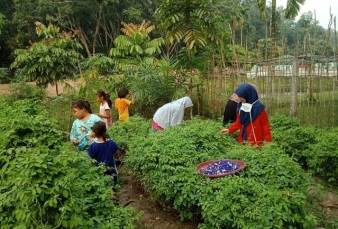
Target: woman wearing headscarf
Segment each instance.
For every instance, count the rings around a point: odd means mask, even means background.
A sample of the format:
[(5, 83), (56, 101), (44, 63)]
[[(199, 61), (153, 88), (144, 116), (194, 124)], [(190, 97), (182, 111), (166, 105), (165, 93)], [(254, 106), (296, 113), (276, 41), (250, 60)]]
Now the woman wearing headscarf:
[(272, 140), (269, 121), (264, 105), (259, 101), (257, 91), (253, 85), (246, 83), (240, 85), (234, 92), (239, 98), (240, 102), (237, 106), (237, 114), (236, 121), (232, 125), (227, 128), (221, 130), (221, 134), (225, 134), (228, 133), (232, 134), (239, 130), (238, 141), (241, 143), (249, 142), (254, 145), (262, 146), (263, 142), (271, 142)]
[(169, 127), (175, 126), (176, 125), (180, 125), (183, 121), (184, 113), (185, 109), (193, 106), (192, 100), (188, 97), (184, 97), (182, 98), (166, 104), (159, 108), (158, 108), (153, 117), (152, 126), (153, 130), (155, 131), (159, 130), (163, 130)]
[[(241, 102), (238, 96), (234, 93), (230, 96), (230, 97), (225, 106), (223, 117), (223, 124), (224, 128), (227, 124), (231, 124), (235, 122), (237, 114), (237, 107), (240, 102)], [(258, 94), (258, 88), (253, 84), (249, 84), (252, 85), (254, 87)]]

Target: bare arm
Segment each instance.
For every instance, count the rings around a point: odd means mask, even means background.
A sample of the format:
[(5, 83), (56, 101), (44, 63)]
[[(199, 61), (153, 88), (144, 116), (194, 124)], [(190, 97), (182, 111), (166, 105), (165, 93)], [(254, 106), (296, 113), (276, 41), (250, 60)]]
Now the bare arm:
[(106, 114), (102, 114), (96, 113), (96, 115), (97, 115), (101, 118), (107, 118), (107, 119), (111, 118), (111, 113), (110, 109), (107, 109), (105, 110)]
[(134, 104), (135, 102), (134, 98), (134, 94), (130, 91), (129, 90), (129, 94), (131, 98), (131, 104)]

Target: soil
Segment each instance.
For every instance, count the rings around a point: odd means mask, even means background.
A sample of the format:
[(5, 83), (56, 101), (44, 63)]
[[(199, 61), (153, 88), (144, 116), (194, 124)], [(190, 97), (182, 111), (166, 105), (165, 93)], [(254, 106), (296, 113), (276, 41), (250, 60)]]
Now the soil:
[[(69, 82), (61, 83), (63, 84), (59, 83), (57, 85), (58, 89), (58, 93), (59, 95), (61, 94), (69, 88), (71, 87), (75, 89), (78, 89), (82, 83), (83, 82), (67, 81)], [(56, 85), (53, 85), (53, 86), (49, 84), (45, 91), (47, 96), (52, 97), (57, 96), (56, 89)], [(0, 95), (9, 95), (10, 93), (10, 91), (9, 84), (0, 84)], [(27, 84), (34, 85), (35, 85), (35, 83), (29, 83)]]
[(9, 85), (7, 84), (0, 84), (0, 95), (6, 95), (10, 94)]
[(134, 180), (128, 171), (120, 167), (120, 177), (122, 177), (121, 186), (117, 194), (118, 200), (122, 206), (128, 205), (143, 213), (141, 219), (135, 222), (136, 228), (141, 229), (198, 229), (198, 222), (187, 221), (181, 222), (177, 213), (173, 209), (166, 207), (165, 210), (162, 206), (151, 199), (148, 193), (145, 192), (141, 184)]

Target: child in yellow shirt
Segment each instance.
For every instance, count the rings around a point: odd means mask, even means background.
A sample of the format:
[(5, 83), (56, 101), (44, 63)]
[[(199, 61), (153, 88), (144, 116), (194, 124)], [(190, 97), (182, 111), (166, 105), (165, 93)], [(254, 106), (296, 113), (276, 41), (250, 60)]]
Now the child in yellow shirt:
[[(135, 102), (133, 93), (126, 88), (121, 88), (118, 93), (118, 97), (115, 101), (115, 108), (117, 111), (119, 115), (119, 120), (123, 122), (128, 122), (129, 120), (129, 105), (134, 104)], [(129, 94), (131, 98), (131, 100), (126, 99), (126, 96)]]

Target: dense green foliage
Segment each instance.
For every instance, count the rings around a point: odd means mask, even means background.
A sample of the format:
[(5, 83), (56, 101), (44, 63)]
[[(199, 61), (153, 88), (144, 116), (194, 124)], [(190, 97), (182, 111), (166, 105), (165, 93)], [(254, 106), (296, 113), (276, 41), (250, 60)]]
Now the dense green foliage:
[[(179, 213), (182, 220), (195, 220), (200, 222), (200, 228), (312, 228), (316, 225), (331, 229), (337, 225), (337, 219), (318, 214), (320, 196), (307, 196), (308, 187), (315, 182), (307, 174), (315, 174), (333, 183), (337, 181), (336, 152), (333, 140), (338, 131), (328, 131), (316, 129), (312, 127), (300, 127), (299, 120), (281, 116), (272, 116), (270, 120), (274, 142), (267, 145), (260, 150), (247, 146), (239, 145), (234, 136), (219, 135), (220, 122), (196, 118), (190, 121), (186, 120), (183, 125), (169, 129), (163, 132), (152, 133), (150, 120), (134, 115), (129, 123), (116, 122), (109, 130), (110, 136), (118, 143), (124, 162), (123, 166), (129, 170), (159, 204), (172, 206)], [(0, 143), (1, 184), (0, 189), (0, 217), (3, 228), (25, 227), (30, 228), (42, 227), (51, 228), (134, 228), (133, 220), (136, 216), (134, 210), (113, 205), (109, 198), (109, 178), (101, 176), (102, 171), (94, 166), (88, 158), (77, 154), (67, 141), (67, 133), (62, 132), (40, 103), (27, 100), (13, 102), (0, 99), (4, 111), (0, 115), (0, 127), (3, 133)], [(235, 158), (244, 160), (248, 166), (239, 174), (216, 179), (211, 179), (200, 176), (195, 169), (197, 163), (216, 158)], [(58, 97), (44, 104), (56, 110), (70, 107), (62, 105), (70, 102), (66, 97)], [(305, 174), (301, 166), (311, 173)]]
[[(172, 128), (163, 132), (150, 133), (150, 122), (135, 119), (130, 123), (114, 125), (110, 131), (116, 141), (127, 144), (129, 149), (124, 163), (144, 185), (145, 189), (151, 193), (161, 203), (170, 204), (178, 211), (182, 219), (202, 218), (201, 228), (313, 228), (316, 224), (316, 218), (310, 212), (308, 204), (309, 198), (306, 193), (310, 180), (298, 164), (290, 158), (275, 144), (269, 144), (261, 150), (246, 146), (240, 146), (233, 137), (219, 135), (220, 126), (218, 122), (196, 118), (191, 121), (187, 121), (181, 126)], [(219, 158), (234, 158), (244, 160), (247, 164), (247, 168), (237, 175), (215, 179), (211, 179), (200, 176), (195, 170), (196, 165), (204, 161)], [(127, 135), (127, 140), (121, 137)]]
[(156, 27), (148, 21), (143, 21), (141, 25), (136, 25), (132, 23), (126, 24), (127, 23), (122, 23), (124, 27), (120, 30), (124, 33), (124, 35), (120, 35), (113, 41), (116, 47), (111, 49), (110, 53), (114, 58), (114, 63), (117, 68), (123, 70), (133, 69), (138, 65), (143, 63), (149, 65), (156, 65), (156, 60), (155, 55), (161, 53), (161, 47), (164, 43), (163, 37), (151, 39), (150, 34)]
[(16, 58), (11, 66), (14, 68), (21, 68), (21, 74), (25, 76), (27, 82), (36, 82), (37, 85), (45, 87), (49, 84), (54, 85), (59, 81), (69, 78), (74, 78), (77, 67), (76, 66), (81, 56), (77, 50), (82, 48), (76, 40), (71, 39), (71, 34), (63, 34), (59, 33), (59, 28), (52, 25), (51, 24), (46, 27), (40, 23), (36, 23), (36, 31), (38, 35), (43, 36), (43, 40), (32, 44), (28, 49), (17, 49), (15, 52)]
[[(212, 61), (211, 55), (205, 55), (202, 48), (218, 42), (218, 45), (212, 46), (212, 52), (216, 53), (219, 49), (226, 53), (225, 45), (231, 43), (231, 38), (236, 45), (249, 49), (246, 58), (260, 58), (269, 56), (257, 49), (258, 40), (270, 38), (266, 31), (271, 29), (269, 24), (272, 14), (272, 7), (267, 1), (245, 0), (182, 1), (170, 0), (157, 1), (153, 0), (136, 2), (129, 0), (124, 1), (108, 0), (84, 2), (80, 0), (55, 2), (51, 2), (47, 0), (33, 0), (28, 2), (24, 0), (3, 0), (0, 12), (0, 46), (2, 51), (0, 55), (0, 67), (8, 67), (13, 61), (13, 54), (14, 50), (23, 48), (33, 41), (37, 40), (34, 29), (34, 23), (38, 21), (44, 24), (52, 23), (64, 30), (71, 31), (77, 38), (83, 47), (82, 54), (89, 57), (98, 53), (108, 54), (110, 49), (115, 48), (114, 41), (121, 33), (121, 23), (141, 24), (143, 20), (151, 21), (155, 26), (164, 29), (155, 31), (153, 37), (162, 37), (169, 42), (162, 50), (166, 56), (175, 56), (184, 48), (188, 50), (201, 48), (201, 52), (193, 53)], [(306, 48), (308, 53), (322, 54), (326, 52), (332, 54), (334, 50), (325, 45), (325, 29), (314, 22), (314, 15), (310, 12), (303, 14), (298, 21), (294, 19), (283, 19), (283, 15), (290, 15), (295, 16), (302, 0), (293, 0), (284, 10), (282, 7), (275, 9), (276, 47), (278, 55), (287, 54), (293, 54), (297, 52), (296, 45), (301, 45), (306, 37), (311, 37), (307, 46), (299, 49)], [(266, 21), (261, 20), (259, 8), (266, 13)], [(217, 61), (221, 61), (223, 57), (218, 57)], [(283, 47), (286, 43), (287, 47)]]
[[(73, 118), (70, 113), (69, 103), (78, 98), (94, 101), (96, 90), (109, 91), (113, 99), (120, 87), (127, 87), (135, 93), (136, 103), (131, 109), (131, 114), (138, 113), (150, 118), (158, 106), (184, 95), (194, 95), (195, 110), (204, 102), (200, 92), (210, 91), (211, 97), (204, 109), (216, 116), (214, 101), (224, 99), (224, 90), (231, 91), (230, 87), (243, 80), (237, 70), (229, 82), (227, 78), (219, 84), (220, 94), (213, 93), (209, 84), (201, 86), (199, 77), (213, 76), (212, 82), (237, 61), (254, 62), (277, 56), (298, 54), (329, 55), (334, 53), (330, 31), (326, 31), (315, 22), (311, 12), (302, 15), (298, 21), (282, 18), (284, 14), (294, 16), (303, 0), (288, 1), (288, 9), (276, 8), (276, 0), (269, 7), (266, 0), (203, 0), (193, 1), (167, 0), (131, 1), (105, 0), (95, 1), (3, 0), (0, 12), (0, 68), (0, 82), (19, 81), (21, 77), (44, 86), (78, 76), (84, 78), (87, 83), (69, 96), (51, 98), (45, 101), (48, 112), (35, 101), (44, 98), (43, 92), (21, 83), (12, 84), (12, 97), (9, 103), (1, 100), (0, 126), (3, 134), (0, 144), (1, 184), (0, 189), (0, 219), (2, 228), (133, 228), (134, 213), (130, 208), (122, 209), (109, 202), (108, 178), (100, 178), (101, 171), (86, 158), (75, 154), (74, 149), (64, 144), (68, 134), (59, 130), (68, 130)], [(218, 135), (220, 124), (209, 120), (196, 119), (162, 133), (150, 134), (150, 121), (138, 117), (125, 124), (116, 123), (110, 130), (111, 136), (117, 141), (126, 157), (126, 165), (158, 202), (172, 205), (179, 213), (182, 219), (193, 219), (202, 220), (199, 228), (314, 228), (318, 219), (311, 214), (306, 190), (311, 181), (300, 167), (336, 185), (338, 177), (338, 158), (334, 140), (338, 131), (328, 132), (311, 127), (301, 127), (299, 120), (276, 116), (271, 118), (274, 142), (259, 150), (249, 147), (239, 146), (233, 137)], [(244, 159), (249, 166), (238, 175), (216, 179), (206, 179), (195, 172), (196, 164), (205, 160), (224, 157)], [(33, 28), (37, 21), (47, 24), (51, 22), (56, 25), (37, 31)], [(110, 75), (115, 69), (123, 70), (120, 75)], [(259, 18), (262, 12), (266, 13), (266, 23)], [(57, 116), (58, 124), (48, 118), (50, 115)], [(283, 93), (290, 92), (290, 83), (286, 87)], [(322, 92), (321, 82), (318, 76), (318, 88)], [(13, 102), (26, 97), (32, 100)], [(58, 28), (68, 33), (58, 34)], [(141, 21), (152, 21), (152, 26)], [(82, 55), (89, 57), (80, 61)], [(306, 79), (307, 86), (313, 83)], [(277, 82), (263, 82), (272, 85)], [(317, 89), (308, 87), (311, 92)], [(93, 111), (98, 110), (95, 103)], [(107, 57), (109, 52), (114, 58)]]
[(338, 182), (338, 151), (336, 143), (333, 139), (336, 139), (338, 133), (337, 128), (329, 132), (322, 130), (316, 131), (316, 144), (311, 144), (308, 149), (304, 153), (304, 157), (306, 157), (308, 166), (315, 174), (320, 176), (326, 179), (336, 185)]
[(338, 178), (338, 156), (336, 144), (334, 140), (337, 136), (337, 129), (333, 129), (329, 131), (323, 129), (315, 128), (311, 126), (300, 126), (300, 119), (292, 119), (285, 116), (273, 116), (271, 119), (274, 138), (279, 147), (286, 153), (306, 169), (332, 183), (333, 184), (337, 184)]
[(102, 168), (97, 167), (84, 155), (79, 154), (68, 142), (64, 143), (67, 134), (60, 131), (56, 123), (52, 120), (42, 106), (35, 102), (26, 100), (10, 103), (1, 98), (0, 103), (3, 111), (0, 115), (0, 128), (3, 132), (0, 142), (0, 164), (1, 170), (0, 201), (0, 213), (1, 229), (22, 228), (135, 228), (133, 221), (137, 215), (130, 207), (123, 208), (116, 205), (110, 200), (110, 194), (111, 178), (103, 176)]
[(280, 148), (297, 162), (307, 168), (306, 158), (304, 155), (304, 151), (310, 149), (311, 145), (316, 143), (316, 137), (317, 135), (315, 130), (312, 126), (302, 127), (300, 125), (300, 119), (292, 119), (288, 117), (279, 115), (281, 116), (276, 115), (276, 116), (271, 117), (272, 128), (275, 139)]

